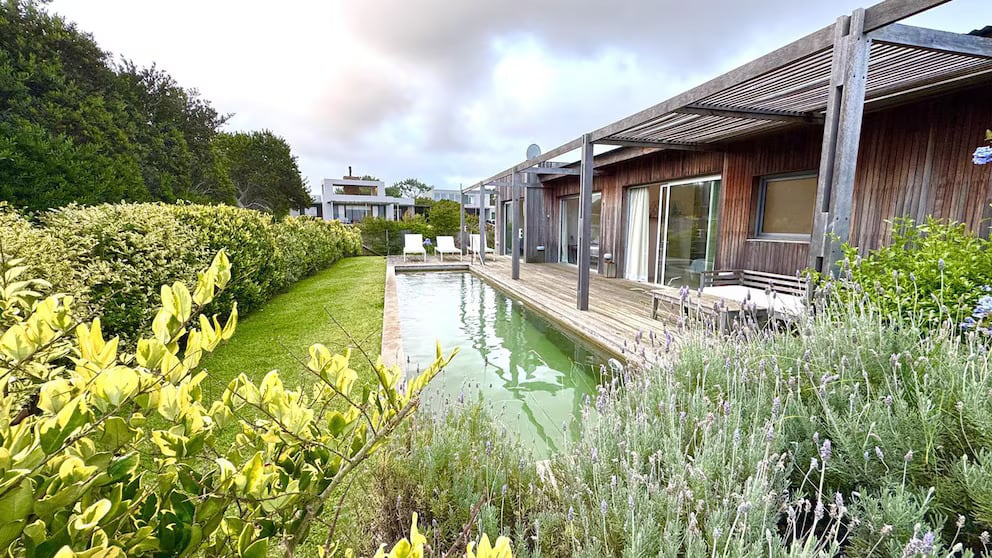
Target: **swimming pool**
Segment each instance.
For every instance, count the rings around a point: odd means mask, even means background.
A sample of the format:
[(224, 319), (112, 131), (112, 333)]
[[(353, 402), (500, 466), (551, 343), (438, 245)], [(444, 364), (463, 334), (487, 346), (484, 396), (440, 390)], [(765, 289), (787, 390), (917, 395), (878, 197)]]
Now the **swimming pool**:
[(546, 454), (556, 448), (565, 435), (575, 435), (585, 396), (595, 397), (601, 367), (608, 359), (603, 354), (562, 332), (555, 326), (470, 273), (464, 272), (397, 273), (397, 288), (403, 351), (410, 371), (422, 369), (435, 358), (435, 343), (439, 341), (445, 352), (459, 346), (460, 352), (424, 394), (422, 405), (427, 410), (440, 411), (457, 398), (475, 398), (481, 393), (492, 414), (539, 454)]

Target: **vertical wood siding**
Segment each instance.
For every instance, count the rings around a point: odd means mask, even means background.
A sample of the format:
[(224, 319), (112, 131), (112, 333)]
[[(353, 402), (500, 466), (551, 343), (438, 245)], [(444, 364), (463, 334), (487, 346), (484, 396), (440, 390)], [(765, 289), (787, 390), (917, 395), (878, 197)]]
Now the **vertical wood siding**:
[[(865, 252), (891, 241), (891, 220), (902, 215), (921, 221), (929, 215), (963, 222), (977, 232), (987, 235), (992, 195), (992, 165), (975, 166), (970, 155), (983, 142), (986, 129), (992, 127), (992, 83), (978, 87), (865, 115), (854, 195), (851, 241)], [(719, 207), (719, 233), (716, 265), (720, 268), (745, 268), (789, 275), (808, 266), (808, 243), (799, 242), (779, 242), (751, 239), (752, 195), (761, 176), (816, 170), (819, 164), (822, 135), (821, 126), (803, 126), (730, 144), (724, 152), (658, 152), (598, 168), (593, 189), (602, 193), (601, 252), (612, 252), (617, 263), (607, 274), (611, 276), (623, 275), (625, 187), (721, 173), (723, 178)], [(544, 181), (540, 242), (546, 246), (546, 261), (557, 261), (558, 246), (559, 198), (578, 193), (578, 177), (568, 176)], [(502, 200), (509, 194), (501, 189)]]

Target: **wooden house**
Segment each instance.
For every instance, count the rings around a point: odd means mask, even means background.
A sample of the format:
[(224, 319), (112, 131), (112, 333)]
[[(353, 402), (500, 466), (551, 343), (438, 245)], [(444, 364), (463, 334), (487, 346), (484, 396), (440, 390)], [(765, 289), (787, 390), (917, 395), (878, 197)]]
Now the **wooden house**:
[[(789, 275), (808, 268), (826, 270), (839, 259), (841, 243), (848, 242), (862, 249), (876, 248), (890, 240), (892, 219), (903, 216), (919, 220), (931, 215), (963, 222), (987, 235), (992, 199), (992, 165), (975, 166), (971, 156), (992, 126), (992, 40), (989, 28), (966, 35), (902, 25), (898, 21), (945, 2), (937, 0), (888, 0), (842, 17), (829, 26), (679, 95), (535, 156), (465, 190), (497, 190), (497, 249), (512, 258), (514, 278), (519, 277), (519, 260), (534, 263), (558, 262), (576, 266), (577, 308), (588, 308), (589, 274), (673, 286), (698, 286), (703, 271), (718, 269), (744, 269)], [(594, 157), (594, 145), (615, 147)], [(577, 161), (554, 161), (577, 151)]]

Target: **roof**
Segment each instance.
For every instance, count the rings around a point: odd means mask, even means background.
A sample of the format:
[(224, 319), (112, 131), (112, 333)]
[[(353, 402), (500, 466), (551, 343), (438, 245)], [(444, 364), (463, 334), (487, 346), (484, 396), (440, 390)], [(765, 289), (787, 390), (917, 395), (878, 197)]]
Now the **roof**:
[(546, 164), (551, 159), (577, 149), (585, 140), (599, 144), (659, 149), (704, 149), (717, 147), (722, 143), (803, 123), (823, 122), (831, 86), (835, 45), (842, 45), (854, 16), (862, 22), (869, 53), (865, 92), (866, 111), (976, 83), (992, 82), (992, 31), (990, 26), (966, 35), (902, 25), (896, 22), (949, 0), (886, 0), (851, 16), (843, 16), (831, 25), (672, 98), (584, 135), (535, 158), (511, 167), (469, 188), (501, 182), (513, 174)]

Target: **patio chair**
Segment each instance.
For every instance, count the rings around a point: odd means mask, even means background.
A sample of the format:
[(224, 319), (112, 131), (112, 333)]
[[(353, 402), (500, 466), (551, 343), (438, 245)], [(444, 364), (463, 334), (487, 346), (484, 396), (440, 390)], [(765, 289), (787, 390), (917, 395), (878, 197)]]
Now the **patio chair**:
[[(479, 254), (480, 240), (480, 234), (471, 234), (470, 237), (469, 252), (472, 254)], [(485, 249), (485, 254), (491, 254), (495, 257), (496, 252), (494, 248), (492, 248), (487, 245)]]
[(403, 260), (405, 263), (407, 254), (421, 254), (425, 263), (427, 254), (423, 244), (423, 238), (421, 234), (405, 234), (404, 237)]
[(462, 254), (460, 249), (456, 248), (453, 236), (439, 236), (436, 238), (437, 244), (435, 250), (439, 255), (442, 263), (444, 254), (458, 254), (460, 261), (462, 258)]

